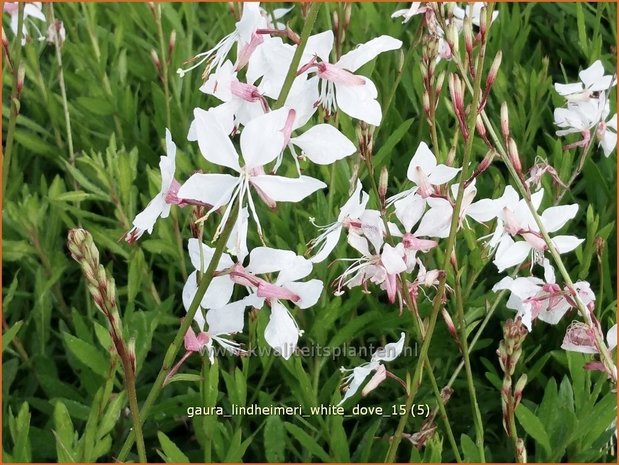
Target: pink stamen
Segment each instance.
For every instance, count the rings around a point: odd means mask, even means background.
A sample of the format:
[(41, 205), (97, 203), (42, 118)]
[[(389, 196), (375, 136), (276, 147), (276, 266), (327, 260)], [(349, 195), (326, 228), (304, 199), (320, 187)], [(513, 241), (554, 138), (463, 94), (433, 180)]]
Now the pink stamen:
[(288, 300), (292, 302), (298, 302), (300, 299), (300, 297), (284, 287), (272, 284), (265, 281), (261, 281), (258, 286), (257, 292), (257, 296), (260, 297), (270, 299), (277, 299)]
[(328, 63), (321, 62), (317, 65), (318, 69), (318, 75), (320, 78), (328, 80), (335, 83), (343, 84), (352, 86), (365, 85), (365, 80), (348, 71)]
[(235, 69), (237, 71), (241, 70), (248, 62), (251, 56), (258, 46), (264, 42), (264, 38), (263, 35), (253, 33), (250, 42), (243, 47), (239, 55)]
[(231, 93), (236, 96), (248, 102), (255, 102), (261, 100), (262, 96), (257, 87), (251, 84), (243, 83), (237, 80), (231, 82)]

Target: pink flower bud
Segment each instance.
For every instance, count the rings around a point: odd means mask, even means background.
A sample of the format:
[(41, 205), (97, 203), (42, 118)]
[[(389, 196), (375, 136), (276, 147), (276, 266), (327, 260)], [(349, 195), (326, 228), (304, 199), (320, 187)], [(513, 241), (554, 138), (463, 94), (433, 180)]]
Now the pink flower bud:
[(380, 364), (376, 369), (375, 373), (368, 383), (364, 387), (361, 394), (364, 397), (368, 395), (371, 391), (375, 389), (385, 380), (387, 376), (386, 369), (384, 365)]
[(519, 175), (522, 173), (522, 165), (520, 160), (517, 146), (513, 138), (510, 137), (508, 141), (508, 155), (511, 163), (516, 171)]
[(509, 117), (508, 108), (506, 102), (502, 102), (500, 113), (501, 129), (503, 136), (506, 140), (508, 139), (510, 134), (509, 127)]
[(502, 59), (502, 53), (500, 49), (496, 55), (493, 61), (487, 76), (486, 86), (488, 90), (493, 84), (497, 76), (500, 66)]
[(168, 58), (170, 57), (175, 47), (176, 39), (176, 31), (172, 30), (169, 37), (168, 48)]
[(385, 198), (387, 194), (388, 186), (388, 180), (389, 176), (388, 169), (385, 165), (381, 170), (379, 181), (378, 189), (380, 197), (384, 201)]
[(25, 80), (25, 76), (26, 68), (24, 62), (19, 65), (17, 76), (17, 98), (19, 99), (21, 95), (23, 88)]

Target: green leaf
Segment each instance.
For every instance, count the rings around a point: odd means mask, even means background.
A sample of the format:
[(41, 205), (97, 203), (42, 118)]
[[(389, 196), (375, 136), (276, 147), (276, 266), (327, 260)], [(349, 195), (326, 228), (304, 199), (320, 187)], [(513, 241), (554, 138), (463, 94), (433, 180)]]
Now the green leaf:
[(54, 431), (53, 431), (56, 441), (57, 459), (58, 463), (72, 462), (76, 462), (73, 446), (75, 434), (73, 424), (67, 408), (62, 401), (55, 402), (53, 418), (54, 416)]
[(109, 365), (108, 359), (92, 345), (68, 333), (63, 332), (63, 338), (68, 349), (78, 360), (91, 369), (95, 373), (105, 378)]
[(517, 408), (515, 412), (517, 418), (524, 430), (542, 446), (549, 455), (551, 451), (550, 440), (548, 434), (540, 420), (536, 417), (534, 413), (521, 403)]
[(475, 463), (481, 462), (481, 460), (478, 448), (472, 439), (466, 434), (461, 434), (461, 445), (463, 453), (463, 457), (466, 462)]
[(188, 463), (190, 462), (186, 455), (182, 452), (174, 442), (166, 435), (162, 432), (160, 430), (157, 434), (163, 453), (160, 453), (160, 456), (168, 463)]
[(373, 158), (374, 163), (375, 167), (380, 167), (387, 155), (391, 153), (396, 145), (404, 136), (408, 131), (414, 120), (415, 119), (411, 118), (400, 124), (400, 126), (394, 131), (393, 131), (378, 151)]
[(324, 462), (332, 462), (329, 456), (308, 433), (299, 427), (291, 423), (285, 422), (284, 425), (287, 431), (309, 452), (313, 455), (317, 457)]
[(18, 321), (12, 325), (9, 329), (4, 332), (2, 336), (2, 352), (4, 352), (21, 328), (23, 324), (23, 321)]
[(286, 436), (283, 423), (279, 416), (270, 416), (265, 420), (264, 437), (265, 456), (268, 462), (276, 463), (280, 463), (284, 462), (285, 454)]

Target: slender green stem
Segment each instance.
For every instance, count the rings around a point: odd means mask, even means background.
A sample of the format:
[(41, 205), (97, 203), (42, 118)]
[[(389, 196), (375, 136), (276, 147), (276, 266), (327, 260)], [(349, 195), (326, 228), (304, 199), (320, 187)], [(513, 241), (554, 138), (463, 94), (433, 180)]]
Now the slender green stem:
[(170, 95), (169, 89), (168, 58), (164, 38), (162, 25), (161, 4), (157, 3), (155, 7), (155, 20), (157, 28), (157, 32), (159, 41), (160, 55), (161, 71), (163, 83), (165, 100), (166, 116), (167, 127), (171, 129)]
[[(72, 166), (75, 166), (75, 158), (70, 117), (65, 83), (60, 39), (59, 34), (57, 31), (54, 35), (54, 42), (57, 60), (59, 68), (59, 83), (60, 87), (64, 113), (67, 137), (67, 141), (69, 152), (69, 161)], [(53, 28), (55, 28), (56, 24), (54, 12), (54, 6), (51, 2), (49, 5), (49, 14)], [(73, 179), (74, 188), (77, 190), (77, 183), (75, 179)]]
[(275, 105), (276, 109), (283, 106), (289, 93), (296, 76), (296, 75), (305, 46), (310, 35), (320, 9), (321, 3), (319, 2), (313, 2), (310, 7), (301, 34), (300, 41), (296, 48), (291, 64), (284, 82), (278, 99)]
[[(136, 382), (134, 368), (129, 360), (123, 360), (123, 366), (125, 374), (125, 388), (127, 392), (130, 409), (131, 413), (136, 440), (139, 460), (142, 464), (147, 462), (143, 433), (142, 430), (142, 424), (140, 420), (140, 413), (137, 399), (136, 386)], [(127, 357), (128, 353), (123, 355)]]
[[(414, 371), (410, 395), (407, 401), (407, 413), (401, 417), (393, 439), (386, 455), (385, 462), (393, 462), (408, 418), (408, 414), (419, 386), (423, 361), (427, 355), (440, 310), (445, 296), (447, 274), (446, 271), (439, 281), (438, 290), (433, 302), (433, 307), (425, 337), (420, 350), (420, 359)], [(469, 164), (472, 153), (477, 111), (481, 94), (481, 82), (483, 65), (485, 54), (485, 43), (483, 43), (477, 58), (477, 70), (475, 83), (472, 90), (473, 99), (471, 105), (472, 110), (468, 116), (467, 127), (469, 136), (466, 142), (458, 185), (463, 185), (469, 174)], [(447, 239), (444, 262), (441, 269), (448, 270), (454, 248), (464, 193), (464, 189), (459, 189), (452, 215), (449, 235)]]
[(462, 349), (464, 365), (465, 365), (466, 379), (471, 403), (471, 407), (473, 411), (473, 417), (476, 433), (476, 444), (479, 450), (481, 462), (485, 462), (484, 441), (484, 432), (480, 409), (478, 404), (469, 355), (464, 310), (463, 298), (458, 270), (456, 270), (455, 283), (455, 292), (457, 315), (459, 331), (459, 336)]
[[(140, 419), (142, 425), (148, 416), (153, 405), (164, 385), (164, 383), (172, 367), (178, 351), (198, 309), (201, 301), (209, 286), (212, 281), (217, 266), (222, 255), (228, 239), (231, 234), (237, 216), (238, 206), (233, 210), (226, 223), (223, 230), (216, 243), (215, 249), (212, 258), (206, 271), (202, 277), (197, 291), (193, 299), (185, 317), (182, 321), (173, 341), (166, 352), (162, 366), (154, 383), (142, 407), (140, 414)], [(118, 461), (124, 461), (126, 458), (135, 439), (135, 435), (132, 431), (128, 436), (117, 458)]]
[(18, 16), (17, 33), (15, 39), (13, 69), (12, 77), (13, 79), (11, 93), (11, 101), (8, 128), (7, 129), (6, 143), (3, 158), (3, 172), (2, 195), (2, 200), (4, 204), (7, 183), (10, 170), (10, 165), (13, 152), (15, 130), (16, 128), (16, 123), (19, 113), (19, 69), (21, 65), (22, 51), (23, 24), (25, 3), (21, 2), (18, 5)]

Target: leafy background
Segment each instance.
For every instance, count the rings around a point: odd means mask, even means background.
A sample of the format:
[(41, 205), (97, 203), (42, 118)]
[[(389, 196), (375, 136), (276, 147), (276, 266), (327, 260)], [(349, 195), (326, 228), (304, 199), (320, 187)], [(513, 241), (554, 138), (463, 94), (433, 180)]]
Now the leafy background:
[[(54, 4), (56, 17), (63, 21), (68, 35), (62, 53), (76, 158), (71, 165), (54, 47), (32, 39), (23, 49), (27, 72), (3, 212), (3, 459), (7, 461), (112, 461), (131, 425), (117, 359), (110, 354), (104, 319), (92, 305), (78, 267), (70, 260), (65, 244), (67, 229), (80, 225), (92, 232), (107, 269), (115, 277), (126, 334), (137, 338), (139, 400), (145, 398), (184, 313), (180, 296), (189, 263), (185, 251), (191, 211), (178, 209), (133, 247), (120, 240), (134, 216), (158, 190), (158, 163), (167, 119), (164, 92), (149, 52), (160, 47), (156, 24), (147, 4), (67, 4)], [(150, 460), (183, 461), (382, 461), (398, 418), (362, 417), (251, 417), (247, 418), (185, 417), (186, 406), (244, 404), (312, 406), (339, 402), (340, 366), (352, 367), (364, 360), (357, 358), (294, 357), (287, 362), (275, 357), (221, 358), (213, 366), (193, 355), (182, 369), (184, 377), (165, 388), (144, 428)], [(565, 181), (573, 171), (576, 153), (564, 151), (554, 132), (552, 110), (563, 103), (551, 83), (576, 81), (578, 71), (600, 57), (608, 71), (616, 68), (616, 10), (614, 4), (498, 4), (499, 17), (491, 29), (488, 57), (502, 49), (503, 60), (487, 111), (496, 123), (501, 101), (508, 102), (512, 132), (526, 169), (539, 157), (548, 159)], [(607, 427), (616, 414), (616, 399), (603, 375), (582, 370), (586, 357), (559, 349), (570, 315), (556, 327), (538, 324), (526, 340), (518, 371), (529, 377), (518, 419), (531, 461), (616, 461), (608, 445), (614, 434)], [(389, 17), (403, 3), (354, 4), (345, 49), (384, 33), (403, 39), (407, 52), (400, 84), (393, 88), (401, 58), (397, 52), (386, 53), (361, 70), (376, 82), (385, 116), (375, 138), (374, 166), (390, 168), (392, 193), (404, 184), (404, 171), (418, 142), (430, 139), (421, 104), (420, 46), (416, 41), (419, 18), (404, 26)], [(595, 151), (564, 203), (578, 202), (580, 214), (567, 226), (570, 233), (588, 240), (566, 260), (572, 277), (589, 280), (597, 294), (596, 313), (607, 329), (616, 319), (616, 159)], [(177, 38), (169, 66), (171, 130), (179, 149), (176, 178), (185, 179), (197, 167), (210, 169), (186, 136), (193, 108), (217, 103), (199, 92), (200, 70), (179, 79), (174, 72), (187, 58), (209, 48), (233, 28), (235, 20), (227, 4), (161, 4), (165, 42), (173, 29)], [(410, 316), (389, 305), (379, 291), (366, 295), (355, 289), (338, 298), (325, 291), (316, 307), (295, 313), (304, 334), (301, 345), (362, 346), (389, 343), (411, 328)], [(275, 212), (262, 211), (270, 246), (306, 251), (305, 244), (317, 234), (308, 217), (322, 224), (332, 222), (347, 194), (358, 160), (355, 155), (330, 167), (303, 167), (308, 173), (326, 180), (329, 187), (296, 208), (281, 203)], [(473, 370), (486, 433), (486, 458), (492, 461), (513, 461), (513, 454), (501, 425), (500, 385), (502, 377), (495, 352), (501, 337), (501, 323), (513, 314), (501, 304), (472, 353)], [(473, 235), (457, 243), (458, 255), (467, 269), (466, 290), (466, 320), (472, 332), (495, 297), (489, 290), (499, 277)], [(462, 374), (446, 407), (466, 461), (477, 460), (468, 394)], [(441, 322), (429, 353), (440, 386), (446, 383), (460, 359), (456, 345)], [(402, 444), (398, 460), (454, 461), (441, 425), (423, 450)], [(389, 380), (360, 404), (386, 408), (405, 402), (402, 388)], [(507, 171), (497, 161), (477, 184), (481, 195), (498, 197), (507, 181)], [(262, 335), (269, 313), (251, 312), (246, 334), (238, 338), (248, 346), (265, 345)], [(446, 100), (438, 110), (439, 137), (446, 147), (456, 127)], [(335, 3), (322, 6), (315, 32), (330, 28), (332, 13), (343, 8)], [(3, 64), (3, 129), (7, 129), (11, 77)], [(343, 269), (342, 263), (314, 268), (314, 275), (329, 284)], [(415, 356), (395, 361), (390, 367), (402, 378), (415, 367)], [(293, 30), (300, 31), (303, 21), (298, 4), (286, 18)], [(342, 130), (355, 141), (355, 122), (341, 114), (338, 121)], [(417, 401), (434, 406), (431, 390), (424, 382)], [(418, 431), (423, 418), (410, 420), (406, 432)], [(485, 155), (485, 148), (479, 140), (473, 153), (478, 161)], [(544, 187), (555, 195), (558, 188), (547, 178)], [(340, 244), (335, 256), (346, 257), (347, 247)], [(421, 315), (429, 314), (429, 301), (420, 306)], [(439, 250), (427, 264), (441, 263)], [(454, 70), (450, 63), (441, 62), (438, 69)], [(478, 238), (486, 231), (476, 225)]]

